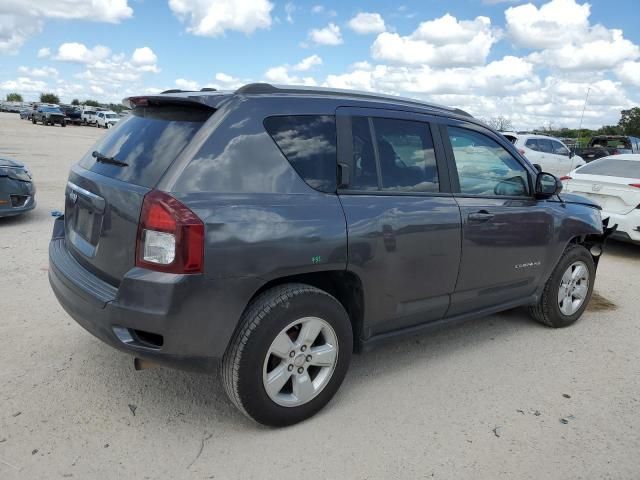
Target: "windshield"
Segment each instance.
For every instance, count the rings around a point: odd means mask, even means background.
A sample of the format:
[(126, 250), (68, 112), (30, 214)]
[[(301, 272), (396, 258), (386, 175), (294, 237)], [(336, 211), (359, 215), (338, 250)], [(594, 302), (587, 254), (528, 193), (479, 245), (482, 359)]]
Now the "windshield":
[[(131, 183), (153, 188), (162, 175), (193, 137), (213, 111), (208, 109), (166, 106), (159, 107), (137, 108), (119, 123), (118, 128), (113, 129), (100, 140), (80, 161), (81, 166), (99, 174)], [(125, 167), (99, 162), (91, 155), (93, 151), (127, 164)]]
[(59, 108), (47, 107), (45, 108), (43, 108), (42, 111), (52, 113), (62, 113), (60, 109)]
[(577, 169), (576, 173), (583, 174), (608, 176), (626, 178), (640, 178), (640, 161), (615, 159), (600, 159), (585, 165)]

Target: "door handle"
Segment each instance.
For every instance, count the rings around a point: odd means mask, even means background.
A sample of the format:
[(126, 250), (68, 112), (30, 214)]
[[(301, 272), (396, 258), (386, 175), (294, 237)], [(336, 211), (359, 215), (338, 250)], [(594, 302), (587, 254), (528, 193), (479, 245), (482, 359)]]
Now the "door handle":
[(468, 216), (468, 220), (472, 222), (485, 222), (491, 220), (494, 216), (494, 214), (492, 214), (485, 210), (481, 210), (481, 211), (474, 213), (470, 213)]

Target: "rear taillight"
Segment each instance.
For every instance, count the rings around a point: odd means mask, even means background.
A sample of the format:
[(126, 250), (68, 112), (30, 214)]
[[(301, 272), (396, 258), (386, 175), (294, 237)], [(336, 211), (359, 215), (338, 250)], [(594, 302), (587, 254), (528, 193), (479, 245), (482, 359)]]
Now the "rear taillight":
[(640, 183), (632, 183), (634, 184), (629, 184), (629, 186), (637, 188), (640, 188)]
[(199, 273), (203, 272), (204, 254), (204, 224), (192, 211), (175, 198), (164, 192), (154, 190), (148, 193), (144, 199), (139, 223), (136, 250), (136, 266), (157, 271), (182, 274)]
[(560, 179), (561, 181), (570, 180), (573, 178), (569, 176), (564, 176), (560, 177)]
[(613, 149), (612, 153), (610, 154), (615, 155), (619, 155), (620, 153), (618, 149)]

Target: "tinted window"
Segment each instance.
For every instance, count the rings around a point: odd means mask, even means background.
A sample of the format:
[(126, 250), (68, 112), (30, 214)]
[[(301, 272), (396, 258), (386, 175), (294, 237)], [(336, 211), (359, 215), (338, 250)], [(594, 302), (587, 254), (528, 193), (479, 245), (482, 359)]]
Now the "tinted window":
[(375, 154), (368, 117), (352, 117), (352, 173), (349, 185), (350, 189), (363, 190), (378, 190), (378, 180)]
[(382, 185), (382, 190), (389, 190), (407, 192), (439, 192), (438, 177), (434, 150), (428, 123), (395, 119), (374, 118), (373, 123), (379, 160)]
[[(166, 107), (135, 108), (128, 117), (119, 122), (117, 127), (109, 131), (88, 153), (80, 162), (81, 166), (99, 174), (140, 185), (150, 187), (155, 185), (165, 171), (176, 158), (211, 114), (213, 110), (190, 108)], [(128, 164), (129, 166), (123, 167), (97, 162), (90, 154), (94, 150)]]
[(553, 147), (551, 141), (548, 139), (542, 139), (538, 138), (537, 141), (539, 149), (539, 151), (547, 153), (553, 153)]
[(326, 192), (336, 192), (336, 138), (335, 117), (307, 115), (308, 116), (280, 116), (267, 118), (264, 122), (265, 128), (296, 171), (308, 185), (318, 190)]
[(525, 146), (531, 149), (536, 151), (540, 150), (537, 139), (528, 139), (525, 144)]
[(452, 147), (460, 184), (460, 190), (462, 194), (488, 195), (525, 196), (529, 194), (528, 174), (525, 168), (501, 146), (489, 137), (474, 131), (455, 127), (448, 127), (448, 132)]
[(561, 155), (568, 156), (569, 154), (569, 150), (561, 143), (559, 141), (551, 140), (552, 147), (553, 149), (553, 153), (557, 155)]
[(600, 175), (627, 178), (636, 178), (640, 179), (640, 161), (613, 159), (602, 159), (594, 161), (583, 166), (578, 169), (577, 173), (581, 174)]

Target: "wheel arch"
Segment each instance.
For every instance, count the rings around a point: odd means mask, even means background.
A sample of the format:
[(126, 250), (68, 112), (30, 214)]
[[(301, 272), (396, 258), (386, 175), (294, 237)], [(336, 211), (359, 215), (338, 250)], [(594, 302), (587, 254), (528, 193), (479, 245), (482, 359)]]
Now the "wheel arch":
[(258, 296), (265, 291), (277, 286), (289, 283), (301, 283), (313, 286), (330, 294), (338, 300), (347, 312), (353, 329), (354, 351), (359, 352), (362, 346), (362, 336), (364, 320), (364, 292), (361, 280), (358, 275), (350, 271), (342, 270), (329, 270), (284, 276), (273, 279), (265, 283), (256, 291), (248, 301), (247, 306)]

